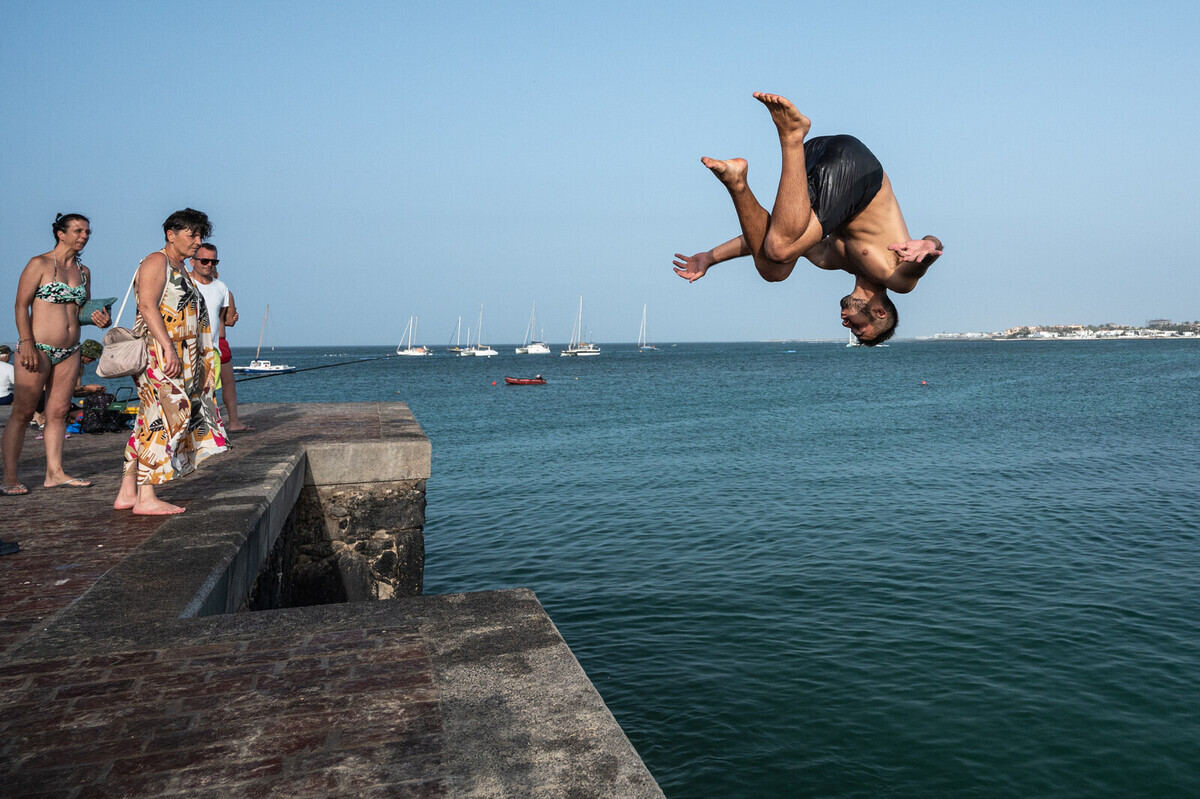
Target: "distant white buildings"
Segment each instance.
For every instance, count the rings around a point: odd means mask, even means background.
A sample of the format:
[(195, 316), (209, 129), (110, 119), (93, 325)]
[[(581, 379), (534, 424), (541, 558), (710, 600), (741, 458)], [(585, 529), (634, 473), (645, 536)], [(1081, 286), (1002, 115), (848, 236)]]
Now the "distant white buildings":
[(939, 333), (934, 335), (932, 339), (963, 340), (1080, 340), (1107, 339), (1119, 338), (1146, 339), (1195, 338), (1200, 335), (1200, 323), (1194, 322), (1175, 323), (1167, 319), (1149, 320), (1145, 327), (1110, 324), (1095, 326), (1076, 324), (1013, 327), (1000, 332)]

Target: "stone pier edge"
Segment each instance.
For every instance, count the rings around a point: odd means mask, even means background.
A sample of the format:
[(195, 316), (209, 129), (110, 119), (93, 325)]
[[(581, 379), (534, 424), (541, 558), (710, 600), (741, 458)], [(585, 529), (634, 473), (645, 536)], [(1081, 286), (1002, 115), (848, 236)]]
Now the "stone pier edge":
[(441, 784), (454, 796), (552, 795), (662, 797), (662, 793), (532, 591), (516, 589), (225, 614), (240, 590), (237, 565), (268, 553), (304, 483), (320, 485), (359, 482), (367, 469), (376, 481), (428, 476), (431, 447), (405, 405), (379, 405), (381, 433), (374, 442), (275, 446), (241, 459), (241, 473), (221, 482), (211, 500), (169, 520), (77, 600), (10, 652), (7, 659), (9, 673), (22, 662), (51, 662), (120, 653), (179, 650), (224, 643), (346, 631), (377, 638), (417, 630), (430, 652), (442, 722)]

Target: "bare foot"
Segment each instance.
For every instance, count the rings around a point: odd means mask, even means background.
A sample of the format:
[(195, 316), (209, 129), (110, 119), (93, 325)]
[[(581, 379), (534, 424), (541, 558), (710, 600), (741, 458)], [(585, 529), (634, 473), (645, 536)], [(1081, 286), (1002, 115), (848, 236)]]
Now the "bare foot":
[(171, 504), (156, 498), (156, 499), (143, 502), (140, 501), (131, 507), (134, 515), (171, 515), (183, 513), (186, 509), (183, 507)]
[(136, 498), (130, 499), (119, 494), (113, 505), (114, 509), (119, 510), (127, 510), (133, 508), (136, 504)]
[(743, 189), (746, 185), (746, 179), (748, 172), (748, 164), (746, 160), (739, 158), (724, 160), (702, 157), (700, 161), (728, 188), (732, 190)]
[(781, 140), (794, 142), (803, 140), (811, 128), (811, 121), (797, 110), (791, 102), (782, 96), (759, 92), (755, 92), (753, 96), (767, 107), (776, 126)]

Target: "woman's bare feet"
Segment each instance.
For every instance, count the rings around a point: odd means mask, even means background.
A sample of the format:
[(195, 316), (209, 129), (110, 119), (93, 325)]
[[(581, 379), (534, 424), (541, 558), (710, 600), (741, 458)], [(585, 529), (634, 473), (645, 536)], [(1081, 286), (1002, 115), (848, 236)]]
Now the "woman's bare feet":
[(788, 142), (802, 142), (811, 128), (811, 121), (804, 115), (800, 113), (790, 101), (781, 96), (759, 92), (755, 92), (753, 96), (767, 107), (776, 126), (781, 140)]
[(134, 476), (127, 475), (122, 478), (121, 487), (113, 507), (118, 510), (131, 510), (136, 515), (171, 515), (183, 513), (186, 508), (168, 503), (158, 498), (152, 485), (138, 485)]
[(702, 157), (701, 161), (729, 190), (739, 190), (745, 188), (748, 171), (748, 164), (746, 160), (739, 158), (724, 160)]
[(114, 509), (119, 510), (126, 510), (131, 509), (136, 505), (138, 497), (138, 487), (136, 481), (136, 477), (132, 475), (123, 475), (118, 495), (114, 503)]
[(153, 500), (144, 502), (140, 500), (131, 508), (134, 515), (171, 515), (183, 513), (186, 509), (184, 507), (173, 505), (155, 497)]

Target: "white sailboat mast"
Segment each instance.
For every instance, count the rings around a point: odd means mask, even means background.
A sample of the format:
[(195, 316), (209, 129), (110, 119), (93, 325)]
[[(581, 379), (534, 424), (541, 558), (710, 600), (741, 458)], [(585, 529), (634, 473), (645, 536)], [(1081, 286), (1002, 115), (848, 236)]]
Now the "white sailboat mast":
[(259, 359), (266, 324), (269, 313), (269, 304), (268, 304), (264, 313), (264, 317), (260, 333), (260, 337), (256, 351), (255, 360)]

